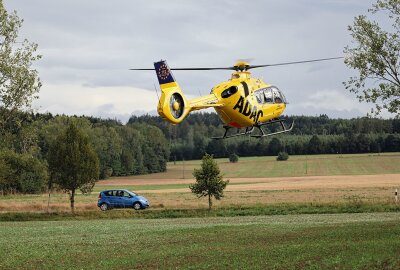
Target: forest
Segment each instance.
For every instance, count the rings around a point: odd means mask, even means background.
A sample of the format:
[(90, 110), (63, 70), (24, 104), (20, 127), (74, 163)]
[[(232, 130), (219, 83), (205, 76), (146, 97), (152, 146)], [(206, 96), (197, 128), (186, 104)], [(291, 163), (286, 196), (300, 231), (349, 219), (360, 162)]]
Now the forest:
[[(223, 135), (224, 130), (217, 114), (213, 113), (195, 113), (188, 116), (181, 124), (173, 126), (165, 122), (159, 117), (146, 115), (138, 117), (132, 115), (127, 124), (140, 123), (148, 123), (160, 128), (169, 142), (171, 151), (171, 160), (182, 160), (199, 159), (206, 153), (213, 154), (216, 158), (226, 157), (233, 153), (242, 156), (254, 156), (277, 155), (281, 150), (291, 155), (313, 154), (362, 153), (396, 152), (400, 150), (400, 119), (381, 119), (368, 117), (348, 119), (330, 119), (327, 115), (313, 116), (296, 116), (284, 117), (289, 125), (294, 120), (294, 127), (292, 131), (286, 134), (262, 138), (261, 139), (245, 136), (221, 140), (212, 140), (211, 137)], [(274, 125), (267, 128), (271, 132), (277, 131), (281, 126)]]
[(19, 113), (17, 117), (4, 128), (0, 137), (0, 193), (13, 193), (17, 192), (28, 193), (38, 193), (46, 190), (49, 184), (48, 157), (50, 147), (54, 145), (57, 137), (67, 129), (69, 123), (73, 122), (87, 137), (98, 157), (100, 166), (100, 179), (105, 179), (111, 176), (122, 176), (152, 173), (165, 171), (167, 162), (169, 158), (169, 144), (161, 130), (155, 126), (142, 123), (123, 125), (115, 120), (105, 120), (91, 117), (63, 116), (54, 116), (50, 114), (37, 114)]
[[(223, 127), (216, 113), (192, 113), (180, 125), (172, 126), (157, 116), (132, 116), (127, 123), (123, 124), (117, 120), (82, 116), (72, 116), (45, 114), (19, 113), (14, 121), (9, 121), (2, 131), (0, 142), (0, 192), (5, 193), (15, 192), (28, 193), (37, 193), (45, 191), (49, 184), (48, 158), (49, 150), (55, 143), (57, 137), (65, 131), (69, 123), (73, 122), (87, 137), (98, 157), (100, 166), (100, 180), (115, 176), (139, 175), (165, 171), (168, 161), (199, 159), (207, 152), (217, 158), (224, 158), (234, 153), (240, 157), (251, 156), (277, 155), (281, 151), (286, 152), (290, 155), (343, 153), (396, 152), (400, 151), (400, 119), (359, 118), (351, 119), (331, 119), (325, 115), (313, 117), (307, 116), (298, 116), (286, 117), (287, 123), (294, 121), (295, 125), (291, 133), (258, 139), (245, 136), (221, 140), (214, 140), (210, 137), (222, 135)], [(276, 131), (280, 126), (270, 126), (268, 131)]]

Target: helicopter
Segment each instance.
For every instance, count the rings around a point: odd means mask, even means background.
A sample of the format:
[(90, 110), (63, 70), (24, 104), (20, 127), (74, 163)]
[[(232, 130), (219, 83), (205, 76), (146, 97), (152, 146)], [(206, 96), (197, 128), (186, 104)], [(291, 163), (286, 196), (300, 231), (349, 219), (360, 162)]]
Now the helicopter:
[[(283, 93), (276, 86), (266, 83), (262, 80), (251, 76), (250, 69), (277, 66), (297, 64), (340, 59), (344, 57), (333, 57), (327, 58), (272, 64), (260, 65), (251, 65), (245, 61), (239, 61), (231, 67), (211, 67), (189, 68), (170, 68), (165, 60), (162, 60), (154, 63), (154, 68), (149, 68), (129, 69), (132, 70), (155, 70), (161, 90), (161, 96), (157, 108), (158, 114), (165, 120), (174, 125), (181, 123), (190, 112), (213, 107), (224, 124), (223, 127), (225, 130), (224, 135), (219, 137), (213, 137), (213, 139), (224, 139), (238, 136), (247, 135), (258, 138), (289, 132), (293, 129), (294, 120), (288, 127), (280, 117), (285, 110), (288, 103)], [(210, 94), (191, 99), (187, 99), (172, 73), (172, 70), (234, 70), (230, 79), (214, 86), (211, 90)], [(274, 132), (266, 132), (262, 127), (276, 123), (280, 124), (282, 130)], [(236, 134), (228, 131), (236, 127)], [(259, 134), (253, 134), (255, 129), (259, 130)]]

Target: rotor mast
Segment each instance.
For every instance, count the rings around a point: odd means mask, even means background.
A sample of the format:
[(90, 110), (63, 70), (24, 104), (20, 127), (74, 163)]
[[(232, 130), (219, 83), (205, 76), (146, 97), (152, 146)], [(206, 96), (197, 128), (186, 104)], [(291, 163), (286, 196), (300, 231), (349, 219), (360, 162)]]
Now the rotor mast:
[(236, 71), (231, 74), (231, 80), (238, 79), (247, 79), (251, 78), (251, 76), (250, 72), (247, 71), (250, 66), (248, 62), (240, 61), (236, 63), (235, 64), (232, 69)]

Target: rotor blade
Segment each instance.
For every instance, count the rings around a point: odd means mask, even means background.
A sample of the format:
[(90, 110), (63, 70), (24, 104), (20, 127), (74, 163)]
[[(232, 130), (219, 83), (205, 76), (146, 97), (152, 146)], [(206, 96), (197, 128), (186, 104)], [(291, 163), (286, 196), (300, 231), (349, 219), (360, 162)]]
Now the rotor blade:
[(138, 68), (136, 69), (128, 69), (130, 70), (134, 70), (145, 71), (156, 70), (153, 68)]
[(232, 67), (215, 67), (207, 68), (201, 67), (203, 68), (171, 68), (171, 70), (234, 70), (234, 68)]
[[(293, 62), (277, 63), (273, 64), (257, 65), (251, 65), (247, 67), (246, 66), (246, 70), (257, 68), (265, 67), (278, 66), (289, 65), (305, 63), (316, 62), (324, 61), (341, 59), (345, 57), (333, 57), (331, 58), (326, 58), (309, 60), (297, 61)], [(183, 70), (181, 71), (188, 70), (186, 71), (195, 70), (235, 70), (238, 68), (232, 67), (199, 67), (197, 68), (170, 68), (170, 70)], [(154, 68), (135, 68), (133, 69), (128, 69), (131, 70), (137, 70), (141, 71), (154, 70)]]
[(264, 67), (277, 66), (288, 65), (305, 63), (316, 62), (332, 60), (341, 59), (345, 57), (333, 57), (331, 58), (327, 58), (308, 60), (298, 61), (292, 62), (278, 63), (274, 64), (258, 65), (251, 65), (246, 69), (250, 69)]
[[(170, 68), (170, 70), (234, 70), (234, 68), (232, 67), (212, 67), (208, 68), (203, 67), (199, 68)], [(141, 69), (128, 69), (131, 70), (141, 70), (139, 71), (148, 70), (154, 70), (154, 68), (148, 68), (150, 69), (143, 68), (139, 68)]]

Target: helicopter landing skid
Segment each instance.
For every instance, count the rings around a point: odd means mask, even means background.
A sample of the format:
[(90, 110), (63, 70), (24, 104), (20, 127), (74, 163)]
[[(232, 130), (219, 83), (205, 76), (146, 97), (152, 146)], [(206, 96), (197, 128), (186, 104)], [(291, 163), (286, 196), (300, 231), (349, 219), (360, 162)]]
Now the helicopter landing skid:
[[(288, 132), (292, 130), (294, 125), (294, 120), (288, 128), (284, 125), (284, 120), (278, 119), (279, 120), (275, 120), (263, 123), (258, 123), (251, 127), (247, 127), (245, 131), (246, 132), (240, 132), (240, 129), (237, 129), (237, 133), (235, 134), (227, 135), (228, 131), (229, 130), (233, 128), (229, 126), (222, 126), (225, 130), (224, 135), (220, 137), (212, 137), (212, 139), (219, 140), (219, 139), (223, 139), (235, 137), (246, 135), (250, 135), (252, 137), (256, 138), (260, 138), (274, 135)], [(274, 123), (280, 123), (282, 128), (282, 130), (277, 132), (269, 133), (265, 133), (265, 132), (262, 128), (262, 126), (273, 124)], [(255, 129), (256, 128), (260, 129), (261, 134), (257, 135), (251, 135)]]
[[(285, 127), (284, 120), (277, 119), (279, 120), (276, 120), (260, 124), (254, 126), (256, 127), (260, 130), (261, 134), (257, 135), (251, 135), (251, 137), (260, 138), (274, 135), (284, 133), (289, 132), (293, 129), (294, 123), (294, 121), (293, 120), (289, 127)], [(280, 123), (282, 130), (280, 131), (275, 132), (271, 133), (265, 133), (263, 129), (262, 130), (262, 126), (265, 126), (274, 123)]]

